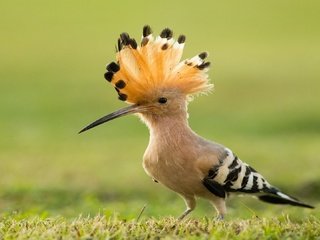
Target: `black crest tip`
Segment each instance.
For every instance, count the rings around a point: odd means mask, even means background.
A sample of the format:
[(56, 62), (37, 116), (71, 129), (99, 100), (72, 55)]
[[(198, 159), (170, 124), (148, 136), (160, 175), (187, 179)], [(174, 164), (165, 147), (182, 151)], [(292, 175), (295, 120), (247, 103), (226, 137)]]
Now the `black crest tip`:
[(210, 62), (206, 62), (201, 64), (197, 66), (196, 67), (200, 70), (202, 70), (209, 67), (211, 63)]
[(207, 52), (203, 52), (198, 55), (200, 59), (201, 58), (203, 61), (208, 55), (208, 53)]
[(119, 92), (118, 94), (118, 96), (119, 94), (118, 99), (122, 101), (126, 101), (127, 99), (127, 95)]
[(120, 70), (120, 66), (116, 63), (114, 62), (112, 62), (108, 65), (107, 65), (106, 69), (110, 72), (116, 73), (117, 72)]
[(162, 45), (161, 49), (164, 50), (168, 49), (169, 45), (166, 43)]
[(126, 83), (122, 80), (118, 80), (120, 81), (117, 81), (115, 85), (117, 87), (115, 88), (122, 89), (126, 86)]
[(185, 43), (186, 37), (185, 35), (180, 35), (178, 38), (178, 43), (181, 44)]
[(132, 39), (129, 40), (129, 42), (130, 46), (134, 49), (137, 49), (137, 44), (136, 40), (132, 38)]
[(163, 38), (167, 38), (168, 40), (172, 38), (173, 34), (172, 30), (168, 28), (165, 28), (165, 30), (164, 28), (160, 34), (160, 37)]
[(143, 47), (143, 46), (147, 45), (148, 41), (149, 43), (149, 38), (145, 37), (144, 37), (141, 42), (141, 46)]
[(124, 32), (120, 34), (121, 43), (126, 46), (130, 44), (130, 37), (128, 33)]
[(118, 51), (121, 51), (122, 47), (123, 47), (121, 41), (120, 37), (119, 39), (118, 37), (117, 43)]
[(149, 25), (145, 25), (143, 28), (143, 37), (146, 37), (150, 35), (151, 33), (152, 35), (152, 30), (150, 26)]
[(104, 76), (105, 79), (110, 82), (112, 81), (113, 73), (114, 72), (109, 72), (109, 71), (105, 73)]

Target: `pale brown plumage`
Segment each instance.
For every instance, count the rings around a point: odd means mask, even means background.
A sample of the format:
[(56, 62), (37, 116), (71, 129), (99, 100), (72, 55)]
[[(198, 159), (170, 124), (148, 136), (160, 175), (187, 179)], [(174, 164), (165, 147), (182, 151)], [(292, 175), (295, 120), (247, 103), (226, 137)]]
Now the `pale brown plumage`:
[(117, 61), (107, 65), (107, 71), (104, 76), (116, 89), (120, 99), (132, 105), (100, 118), (79, 132), (81, 132), (121, 116), (136, 113), (148, 127), (150, 132), (150, 141), (143, 158), (143, 167), (149, 176), (182, 196), (186, 202), (187, 208), (180, 218), (181, 220), (196, 207), (196, 198), (201, 197), (209, 200), (217, 210), (220, 219), (226, 214), (225, 201), (228, 193), (249, 193), (257, 195), (260, 200), (271, 203), (286, 204), (311, 208), (313, 207), (303, 203), (292, 197), (288, 196), (269, 184), (263, 177), (252, 168), (243, 162), (229, 149), (219, 144), (204, 139), (191, 130), (188, 124), (187, 106), (191, 95), (205, 93), (212, 88), (206, 73), (209, 63), (204, 61), (208, 54), (204, 52), (192, 58), (180, 61), (185, 40), (185, 36), (181, 35), (176, 42), (172, 37), (173, 33), (170, 29), (164, 29), (159, 36), (154, 39), (149, 26), (145, 26), (143, 30), (143, 38), (140, 46), (126, 33), (122, 33), (118, 41), (118, 52), (116, 57)]
[(150, 139), (149, 144), (145, 152), (143, 160), (143, 165), (148, 175), (172, 190), (178, 193), (184, 198), (187, 205), (187, 211), (179, 218), (182, 218), (195, 208), (196, 203), (195, 198), (202, 197), (210, 200), (217, 209), (220, 215), (224, 215), (226, 211), (224, 200), (214, 195), (202, 184), (202, 180), (208, 173), (211, 167), (219, 164), (219, 160), (224, 156), (225, 152), (224, 147), (218, 144), (214, 144), (202, 138), (192, 131), (188, 124), (187, 119), (186, 100), (176, 98), (172, 101), (179, 102), (180, 100), (181, 107), (178, 113), (174, 116), (146, 114), (141, 114), (141, 118), (145, 121), (150, 130)]

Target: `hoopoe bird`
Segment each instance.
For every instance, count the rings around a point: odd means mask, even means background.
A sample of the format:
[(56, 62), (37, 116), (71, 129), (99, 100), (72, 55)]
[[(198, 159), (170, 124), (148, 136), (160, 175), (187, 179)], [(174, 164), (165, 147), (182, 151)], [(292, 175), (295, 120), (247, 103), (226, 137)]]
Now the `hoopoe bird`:
[(80, 133), (106, 122), (130, 114), (137, 114), (148, 127), (150, 134), (149, 143), (143, 158), (143, 166), (146, 172), (155, 182), (159, 182), (180, 195), (185, 201), (186, 209), (178, 219), (182, 219), (190, 213), (196, 207), (196, 197), (208, 199), (217, 210), (219, 219), (223, 219), (226, 212), (226, 199), (229, 194), (252, 194), (262, 201), (275, 204), (286, 204), (309, 208), (314, 208), (282, 192), (277, 188), (268, 183), (263, 176), (247, 164), (240, 160), (231, 150), (220, 144), (205, 139), (198, 135), (189, 127), (187, 107), (193, 96), (210, 91), (213, 86), (209, 81), (207, 73), (210, 62), (205, 61), (208, 54), (203, 52), (194, 57), (181, 61), (186, 36), (180, 35), (177, 40), (173, 40), (173, 32), (166, 27), (157, 37), (153, 37), (151, 28), (144, 25), (142, 40), (140, 45), (126, 33), (120, 34), (117, 45), (116, 61), (107, 65), (107, 71), (104, 75), (105, 79), (113, 85), (118, 94), (120, 100), (127, 102), (129, 106), (121, 109), (105, 116), (92, 123), (80, 131)]

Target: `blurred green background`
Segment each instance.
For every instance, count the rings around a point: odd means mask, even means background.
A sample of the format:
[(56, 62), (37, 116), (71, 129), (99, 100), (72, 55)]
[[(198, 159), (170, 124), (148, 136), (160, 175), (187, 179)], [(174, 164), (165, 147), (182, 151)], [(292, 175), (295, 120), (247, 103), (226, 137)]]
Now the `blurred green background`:
[[(183, 201), (175, 194), (155, 183), (144, 173), (141, 163), (143, 154), (148, 142), (148, 130), (138, 119), (132, 116), (120, 119), (80, 135), (78, 131), (93, 120), (126, 104), (119, 101), (113, 88), (104, 80), (105, 64), (115, 59), (115, 41), (121, 32), (128, 31), (136, 40), (140, 38), (143, 25), (149, 24), (157, 34), (165, 27), (171, 27), (176, 35), (184, 33), (187, 37), (184, 58), (192, 56), (206, 50), (210, 53), (209, 59), (213, 64), (210, 71), (210, 77), (215, 86), (215, 93), (197, 98), (189, 105), (190, 125), (198, 134), (228, 146), (242, 159), (258, 169), (270, 182), (317, 206), (320, 195), (320, 80), (320, 58), (319, 1), (188, 1), (32, 1), (1, 1), (0, 6), (0, 201), (0, 214), (16, 212), (28, 214), (76, 216), (80, 214), (118, 214), (124, 217), (136, 217), (143, 206), (147, 204), (145, 215), (157, 217), (180, 214), (185, 207)], [(320, 216), (319, 210), (310, 211), (299, 208), (272, 206), (247, 198), (238, 198), (230, 201), (230, 216), (250, 217), (254, 214), (269, 216), (283, 212), (299, 217), (311, 213)], [(201, 201), (193, 216), (214, 216), (214, 211), (207, 202)]]

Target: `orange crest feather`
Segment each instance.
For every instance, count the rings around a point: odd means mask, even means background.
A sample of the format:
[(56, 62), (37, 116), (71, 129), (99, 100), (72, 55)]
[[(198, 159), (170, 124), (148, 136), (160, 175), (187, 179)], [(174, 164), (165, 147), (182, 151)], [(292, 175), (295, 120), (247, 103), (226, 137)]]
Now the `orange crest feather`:
[(160, 35), (154, 38), (149, 26), (143, 27), (143, 35), (140, 47), (135, 40), (126, 33), (122, 33), (118, 41), (118, 51), (116, 57), (117, 63), (113, 62), (106, 66), (108, 71), (105, 74), (105, 78), (113, 84), (119, 95), (119, 99), (131, 103), (138, 103), (147, 99), (155, 94), (160, 89), (177, 89), (186, 95), (206, 92), (211, 89), (213, 85), (208, 82), (207, 70), (210, 64), (204, 61), (208, 54), (204, 52), (192, 58), (180, 62), (183, 51), (185, 39), (185, 35), (180, 35), (176, 42), (172, 37), (172, 31), (167, 28), (162, 31)]

